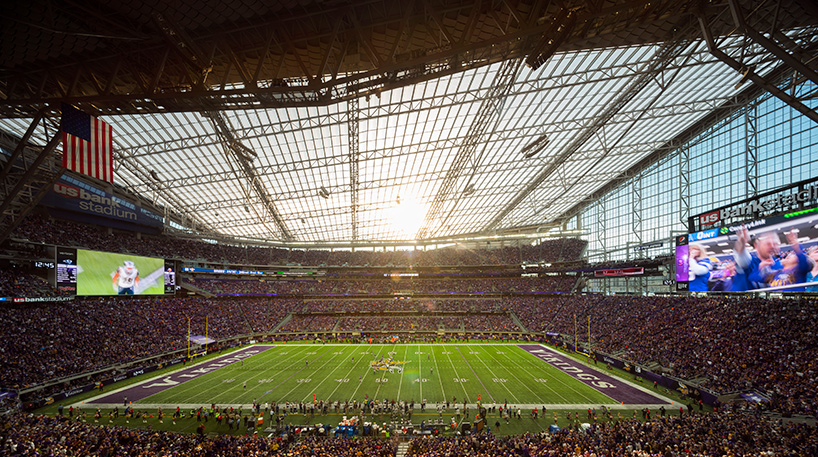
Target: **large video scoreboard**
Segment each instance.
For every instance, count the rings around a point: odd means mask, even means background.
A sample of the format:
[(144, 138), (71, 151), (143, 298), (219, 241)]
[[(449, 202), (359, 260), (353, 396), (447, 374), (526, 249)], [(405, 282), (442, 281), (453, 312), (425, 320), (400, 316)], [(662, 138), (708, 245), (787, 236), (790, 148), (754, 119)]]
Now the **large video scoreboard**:
[(60, 292), (84, 296), (129, 295), (158, 295), (174, 293), (176, 288), (175, 263), (164, 259), (126, 254), (57, 247), (56, 254), (55, 285)]
[(730, 291), (738, 292), (755, 291), (818, 292), (818, 222), (818, 179), (805, 181), (691, 217), (689, 221), (690, 233), (675, 238), (677, 290), (697, 292)]

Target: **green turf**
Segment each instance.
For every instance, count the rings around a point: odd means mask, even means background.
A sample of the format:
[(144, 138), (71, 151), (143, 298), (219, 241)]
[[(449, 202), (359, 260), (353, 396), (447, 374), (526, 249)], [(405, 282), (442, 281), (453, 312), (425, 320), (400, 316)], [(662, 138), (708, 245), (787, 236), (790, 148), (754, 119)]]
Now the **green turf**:
[[(338, 345), (311, 345), (280, 345), (245, 360), (196, 378), (142, 400), (141, 404), (251, 404), (255, 399), (259, 402), (311, 402), (313, 398), (332, 401), (362, 400), (366, 397), (432, 403), (450, 401), (476, 403), (479, 395), (483, 403), (500, 403), (541, 405), (612, 404), (612, 399), (513, 345), (464, 344)], [(374, 372), (370, 367), (371, 360), (390, 357), (405, 362), (403, 373)]]
[[(57, 415), (57, 405), (62, 404), (66, 405), (67, 416), (67, 405), (72, 403), (81, 408), (88, 414), (87, 422), (102, 425), (112, 424), (141, 429), (165, 430), (186, 433), (193, 433), (198, 423), (194, 417), (189, 416), (176, 422), (168, 418), (160, 423), (155, 416), (146, 420), (133, 418), (129, 420), (122, 416), (109, 423), (108, 416), (110, 409), (102, 408), (103, 418), (98, 420), (93, 419), (93, 412), (97, 409), (90, 404), (85, 405), (85, 401), (99, 394), (96, 390), (73, 397), (68, 401), (58, 402), (39, 409), (36, 413), (51, 415)], [(563, 407), (549, 408), (548, 412), (545, 417), (533, 419), (524, 412), (522, 419), (512, 418), (508, 424), (500, 416), (498, 411), (490, 412), (488, 416), (488, 422), (494, 434), (509, 435), (546, 430), (550, 424), (554, 423), (554, 413), (557, 413), (558, 425), (562, 427), (568, 426), (575, 422), (577, 417), (586, 418), (586, 409), (575, 405), (567, 404)], [(344, 415), (331, 413), (327, 415), (317, 415), (313, 417), (309, 415), (292, 414), (285, 417), (283, 423), (295, 425), (320, 423), (329, 424), (337, 424)], [(277, 359), (292, 354), (280, 354), (294, 348), (299, 352), (315, 352), (330, 346), (315, 345), (311, 343), (287, 343), (277, 355), (267, 354), (274, 360), (270, 363), (276, 363)], [(244, 426), (230, 430), (226, 424), (216, 425), (212, 419), (206, 425), (206, 433), (211, 434), (228, 434), (241, 435), (248, 432)], [(130, 379), (112, 385), (107, 388), (118, 388), (177, 370), (179, 366), (175, 366), (159, 370), (148, 375)], [(490, 345), (474, 342), (473, 347), (494, 349), (495, 356), (508, 355), (513, 351), (520, 351), (511, 344), (498, 344)], [(247, 360), (254, 360), (253, 364), (248, 362), (235, 368), (226, 368), (213, 373), (219, 380), (237, 378), (232, 376), (225, 378), (224, 374), (230, 372), (254, 369), (255, 361), (262, 361), (262, 356), (257, 359), (253, 358)], [(661, 389), (654, 389), (648, 384), (645, 388), (675, 400), (678, 405), (686, 404), (686, 400), (680, 397), (680, 393)], [(422, 420), (435, 420), (439, 415), (432, 409), (421, 413), (417, 407), (413, 416), (413, 422), (417, 424)], [(630, 409), (613, 411), (614, 421), (621, 417), (628, 417), (641, 418), (639, 411)], [(145, 406), (147, 401), (151, 401), (159, 395), (145, 401), (133, 404), (135, 409), (155, 414), (157, 408)], [(346, 355), (355, 352), (366, 351), (369, 346), (340, 346)], [(620, 378), (633, 379), (633, 375), (617, 369), (612, 369), (607, 372)], [(399, 345), (397, 350), (412, 353), (418, 349), (418, 344)], [(367, 416), (368, 420), (376, 422), (388, 422), (391, 418), (387, 415), (380, 416)], [(223, 383), (224, 387), (232, 384), (232, 387), (226, 387), (223, 391), (236, 390), (242, 383), (235, 380), (230, 383)], [(222, 355), (218, 353), (213, 353), (199, 360), (199, 364), (205, 364), (210, 360)], [(449, 420), (454, 414), (454, 408), (444, 412), (444, 419)], [(181, 396), (169, 399), (173, 403), (186, 401), (182, 394), (176, 394)], [(678, 407), (668, 407), (668, 414), (679, 415)], [(452, 352), (441, 347), (435, 354), (446, 355), (441, 352)], [(576, 354), (559, 351), (563, 354), (579, 359)], [(601, 415), (599, 421), (608, 423), (608, 419)], [(503, 425), (498, 429), (493, 425), (499, 421)], [(242, 414), (246, 416), (250, 413), (245, 407)], [(437, 345), (433, 346), (425, 345), (424, 348), (437, 348)], [(248, 393), (253, 385), (248, 381)], [(338, 349), (333, 349), (328, 355), (332, 355)], [(569, 414), (573, 416), (573, 420), (566, 419)], [(506, 352), (506, 354), (496, 354), (496, 351)], [(179, 389), (189, 384), (185, 382)], [(463, 346), (473, 346), (460, 344), (461, 350)], [(267, 392), (268, 388), (260, 392)], [(392, 349), (396, 346), (387, 346)], [(262, 376), (255, 379), (264, 379)], [(255, 369), (261, 370), (262, 366)], [(410, 373), (408, 367), (406, 373)], [(449, 431), (443, 434), (453, 433)], [(431, 353), (426, 356), (431, 357)]]

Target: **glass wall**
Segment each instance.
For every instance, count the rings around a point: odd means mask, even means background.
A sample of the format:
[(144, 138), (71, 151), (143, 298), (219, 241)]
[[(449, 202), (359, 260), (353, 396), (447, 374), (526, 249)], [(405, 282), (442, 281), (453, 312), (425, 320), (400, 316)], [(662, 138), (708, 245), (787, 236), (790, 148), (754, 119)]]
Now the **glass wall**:
[[(596, 262), (647, 258), (671, 254), (671, 239), (674, 234), (687, 232), (687, 217), (793, 183), (818, 176), (818, 125), (776, 98), (766, 94), (708, 129), (635, 177), (615, 189), (581, 212), (578, 222), (588, 243), (588, 261)], [(662, 278), (652, 278), (643, 282), (621, 280), (589, 281), (586, 290), (605, 292), (669, 292), (672, 286), (662, 285)], [(632, 247), (653, 242), (662, 242), (663, 246), (644, 251)], [(797, 89), (803, 92), (816, 91), (812, 83), (803, 83)], [(814, 98), (806, 103), (814, 110), (818, 104)], [(576, 229), (576, 217), (567, 228)]]

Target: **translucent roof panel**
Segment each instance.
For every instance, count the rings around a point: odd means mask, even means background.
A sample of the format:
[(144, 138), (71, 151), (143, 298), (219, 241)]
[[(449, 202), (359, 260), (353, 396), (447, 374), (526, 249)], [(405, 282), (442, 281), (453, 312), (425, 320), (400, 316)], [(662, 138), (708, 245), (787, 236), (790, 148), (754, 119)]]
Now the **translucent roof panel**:
[[(223, 236), (304, 243), (367, 242), (444, 239), (549, 224), (737, 94), (739, 74), (710, 55), (702, 41), (684, 43), (623, 47), (557, 54), (535, 71), (518, 62), (501, 62), (350, 101), (320, 107), (232, 110), (223, 112), (106, 116), (115, 129), (116, 184), (181, 214), (195, 229)], [(11, 131), (25, 131), (26, 119), (3, 119), (0, 126)], [(762, 74), (770, 65), (753, 57), (751, 48), (743, 50)], [(719, 45), (730, 52), (742, 45), (738, 41), (724, 40)]]

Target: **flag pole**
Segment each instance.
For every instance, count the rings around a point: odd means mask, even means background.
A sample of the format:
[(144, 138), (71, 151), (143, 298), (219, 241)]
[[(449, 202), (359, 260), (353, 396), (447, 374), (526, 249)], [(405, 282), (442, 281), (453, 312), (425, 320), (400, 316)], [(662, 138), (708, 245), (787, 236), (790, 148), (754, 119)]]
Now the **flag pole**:
[(575, 335), (574, 348), (575, 352), (578, 352), (577, 333), (577, 327), (576, 314), (574, 314), (574, 337)]

